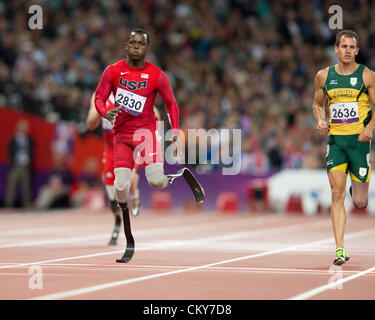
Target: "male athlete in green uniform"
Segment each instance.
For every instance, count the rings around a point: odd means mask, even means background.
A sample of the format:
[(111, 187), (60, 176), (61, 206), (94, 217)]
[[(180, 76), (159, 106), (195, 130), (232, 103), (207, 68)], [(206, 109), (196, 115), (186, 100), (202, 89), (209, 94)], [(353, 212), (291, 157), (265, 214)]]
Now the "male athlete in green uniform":
[[(370, 101), (375, 104), (375, 73), (363, 65), (355, 62), (355, 57), (359, 52), (358, 37), (354, 31), (348, 30), (343, 30), (337, 33), (334, 49), (338, 57), (338, 63), (319, 71), (314, 80), (315, 90), (313, 109), (314, 116), (317, 122), (317, 129), (320, 135), (324, 135), (328, 133), (326, 163), (331, 190), (331, 216), (336, 246), (336, 257), (334, 261), (334, 265), (340, 265), (349, 260), (349, 256), (344, 247), (344, 232), (346, 220), (346, 214), (344, 204), (346, 189), (347, 173), (349, 172), (351, 179), (351, 186), (349, 190), (352, 196), (354, 207), (363, 208), (367, 207), (369, 180), (371, 167), (370, 162), (371, 141), (375, 124), (375, 117), (371, 111)], [(329, 128), (325, 120), (325, 99), (328, 99), (329, 119)]]

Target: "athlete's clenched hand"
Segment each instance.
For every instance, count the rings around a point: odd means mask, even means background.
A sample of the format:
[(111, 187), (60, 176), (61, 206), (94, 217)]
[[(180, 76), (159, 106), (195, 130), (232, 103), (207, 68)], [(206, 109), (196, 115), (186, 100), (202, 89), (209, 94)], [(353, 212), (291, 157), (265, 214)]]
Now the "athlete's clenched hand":
[(326, 135), (327, 131), (327, 124), (325, 120), (319, 120), (317, 125), (317, 129), (319, 133), (321, 136)]
[(116, 107), (110, 110), (106, 111), (105, 118), (111, 122), (114, 123), (115, 120), (118, 114), (122, 112), (121, 110), (121, 106), (117, 107)]
[(361, 142), (366, 142), (371, 141), (371, 140), (373, 137), (373, 132), (372, 128), (371, 128), (367, 126), (364, 129), (360, 134), (358, 138), (358, 141)]

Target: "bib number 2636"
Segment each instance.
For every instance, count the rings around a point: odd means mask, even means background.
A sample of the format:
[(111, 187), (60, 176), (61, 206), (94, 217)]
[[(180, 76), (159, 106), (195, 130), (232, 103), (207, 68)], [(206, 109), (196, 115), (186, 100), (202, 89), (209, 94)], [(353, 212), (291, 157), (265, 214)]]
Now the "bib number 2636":
[(357, 102), (349, 102), (345, 103), (339, 103), (331, 104), (331, 119), (332, 123), (350, 123), (357, 122), (359, 121), (358, 104)]

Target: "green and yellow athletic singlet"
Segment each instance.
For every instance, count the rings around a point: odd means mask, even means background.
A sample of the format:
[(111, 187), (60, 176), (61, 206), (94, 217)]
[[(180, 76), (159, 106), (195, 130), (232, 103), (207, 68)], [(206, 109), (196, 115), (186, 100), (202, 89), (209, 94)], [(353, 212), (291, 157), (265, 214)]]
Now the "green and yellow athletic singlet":
[(330, 66), (326, 82), (324, 88), (325, 93), (328, 99), (328, 105), (330, 118), (329, 134), (327, 142), (327, 152), (326, 159), (327, 171), (338, 170), (347, 173), (349, 172), (352, 180), (365, 183), (369, 182), (371, 167), (370, 159), (371, 147), (371, 142), (359, 142), (358, 137), (365, 127), (371, 118), (371, 111), (370, 100), (365, 86), (362, 77), (364, 66), (360, 65), (355, 72), (350, 75), (339, 75), (335, 70), (335, 66)]
[(324, 88), (324, 90), (328, 100), (329, 116), (329, 134), (336, 135), (343, 135), (360, 134), (366, 125), (370, 121), (371, 115), (371, 109), (369, 97), (367, 93), (367, 89), (363, 81), (362, 75), (364, 69), (364, 65), (360, 64), (356, 71), (349, 75), (341, 75), (336, 72), (334, 65), (330, 66)]

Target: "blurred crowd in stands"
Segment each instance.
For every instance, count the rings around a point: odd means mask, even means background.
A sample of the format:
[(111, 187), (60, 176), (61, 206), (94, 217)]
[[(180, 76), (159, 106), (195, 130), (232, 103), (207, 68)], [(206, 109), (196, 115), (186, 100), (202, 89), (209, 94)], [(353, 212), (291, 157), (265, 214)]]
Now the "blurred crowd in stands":
[[(78, 131), (83, 133), (91, 95), (95, 89), (105, 66), (124, 58), (124, 46), (129, 31), (135, 27), (143, 27), (151, 34), (151, 48), (148, 59), (166, 72), (171, 82), (180, 110), (181, 128), (240, 128), (242, 132), (242, 173), (262, 175), (285, 168), (325, 168), (325, 138), (317, 136), (311, 108), (314, 94), (313, 79), (318, 70), (336, 62), (336, 57), (333, 48), (335, 31), (329, 28), (329, 6), (335, 4), (343, 7), (344, 28), (353, 28), (360, 36), (360, 51), (357, 61), (375, 69), (375, 2), (360, 0), (353, 1), (255, 0), (181, 0), (177, 1), (161, 0), (90, 0), (12, 1), (0, 0), (0, 104), (41, 115), (49, 121), (69, 121), (75, 123)], [(43, 9), (43, 30), (30, 30), (27, 25), (28, 7), (38, 3)], [(164, 105), (159, 97), (156, 105), (162, 109)]]

